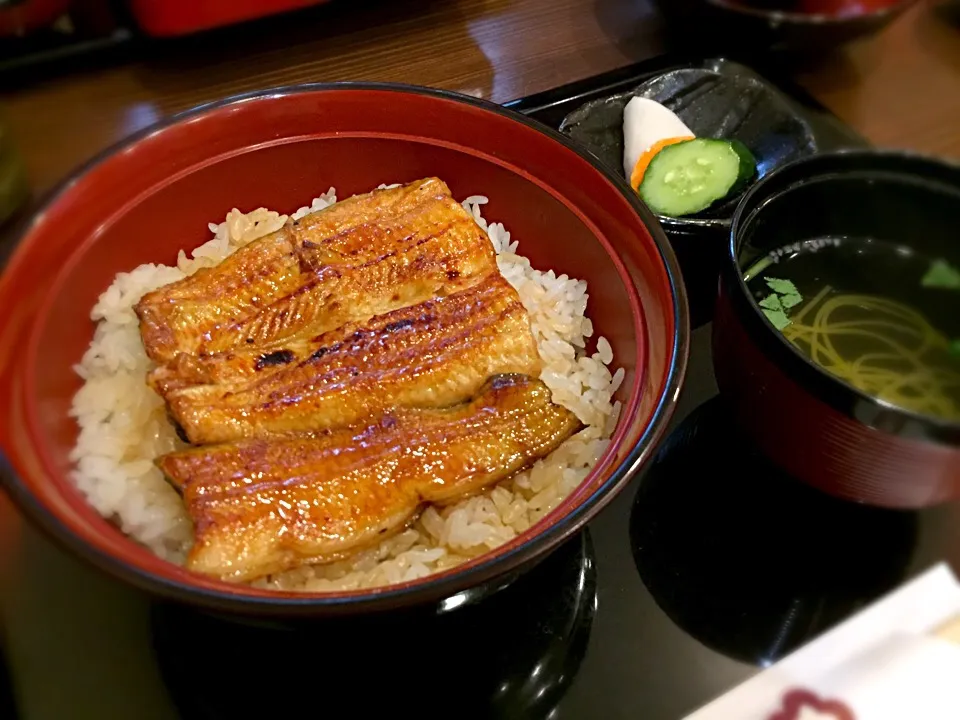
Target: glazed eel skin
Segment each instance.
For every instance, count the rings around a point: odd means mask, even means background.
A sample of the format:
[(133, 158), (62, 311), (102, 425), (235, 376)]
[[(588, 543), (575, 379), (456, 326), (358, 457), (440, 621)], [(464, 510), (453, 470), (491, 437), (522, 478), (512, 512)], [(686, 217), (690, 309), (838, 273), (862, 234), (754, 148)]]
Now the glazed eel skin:
[(203, 444), (345, 426), (397, 406), (443, 407), (470, 399), (491, 375), (511, 373), (539, 376), (541, 363), (526, 311), (515, 289), (497, 272), (469, 289), (375, 317), (365, 323), (348, 324), (304, 343), (277, 351), (237, 353), (227, 366), (208, 370), (240, 378), (236, 381), (197, 385), (170, 390), (166, 394), (168, 410), (190, 443)]
[(146, 352), (159, 365), (175, 365), (179, 354), (203, 356), (246, 344), (268, 349), (273, 345), (313, 336), (344, 324), (402, 307), (473, 283), (497, 268), (491, 243), (470, 216), (452, 197), (447, 185), (434, 177), (410, 184), (351, 197), (248, 244), (212, 268), (205, 268), (188, 277), (146, 294), (135, 307)]
[(159, 459), (157, 465), (182, 495), (195, 527), (195, 543), (187, 559), (188, 568), (222, 579), (243, 582), (306, 564), (333, 561), (370, 546), (410, 524), (425, 503), (449, 503), (504, 479), (551, 452), (582, 426), (572, 412), (552, 403), (549, 390), (540, 381), (521, 375), (502, 375), (491, 378), (471, 402), (445, 409), (395, 409), (350, 427), (281, 439), (253, 439), (174, 452)]

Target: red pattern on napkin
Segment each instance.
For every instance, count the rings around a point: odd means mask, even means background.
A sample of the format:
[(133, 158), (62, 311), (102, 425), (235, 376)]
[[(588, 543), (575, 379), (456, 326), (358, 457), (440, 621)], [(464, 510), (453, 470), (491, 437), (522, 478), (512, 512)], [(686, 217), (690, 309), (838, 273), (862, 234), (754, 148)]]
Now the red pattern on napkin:
[(823, 720), (856, 720), (856, 717), (851, 709), (841, 701), (832, 699), (826, 700), (807, 690), (795, 689), (787, 692), (783, 697), (780, 710), (769, 716), (768, 720), (800, 720), (804, 709), (813, 710), (821, 716), (826, 716)]

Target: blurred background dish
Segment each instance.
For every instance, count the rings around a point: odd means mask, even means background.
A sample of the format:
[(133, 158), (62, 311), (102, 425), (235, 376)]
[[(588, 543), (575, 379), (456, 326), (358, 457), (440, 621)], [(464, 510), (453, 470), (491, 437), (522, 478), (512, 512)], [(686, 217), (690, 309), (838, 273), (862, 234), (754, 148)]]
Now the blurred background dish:
[(329, 0), (166, 0), (159, 2), (152, 0), (129, 0), (130, 11), (141, 29), (150, 36), (159, 37), (179, 36), (248, 21), (324, 3)]
[(18, 37), (28, 35), (51, 25), (66, 12), (71, 4), (71, 0), (8, 0), (0, 6), (0, 37)]
[(664, 15), (676, 23), (676, 30), (687, 35), (691, 43), (706, 42), (710, 48), (775, 50), (804, 55), (812, 55), (879, 32), (917, 0), (655, 0)]
[[(714, 355), (718, 383), (740, 423), (774, 462), (796, 477), (834, 495), (860, 502), (892, 507), (918, 507), (960, 498), (960, 353), (953, 352), (960, 333), (960, 252), (954, 225), (960, 194), (960, 166), (895, 152), (857, 151), (816, 156), (795, 162), (768, 177), (746, 194), (734, 218), (714, 327)], [(794, 275), (792, 269), (812, 258), (820, 264)], [(808, 350), (793, 334), (810, 330)], [(753, 278), (769, 278), (759, 296)]]
[(14, 0), (0, 3), (0, 76), (6, 86), (27, 82), (36, 77), (40, 70), (77, 70), (91, 65), (93, 60), (103, 60), (120, 57), (119, 51), (128, 46), (134, 38), (133, 24), (123, 0)]

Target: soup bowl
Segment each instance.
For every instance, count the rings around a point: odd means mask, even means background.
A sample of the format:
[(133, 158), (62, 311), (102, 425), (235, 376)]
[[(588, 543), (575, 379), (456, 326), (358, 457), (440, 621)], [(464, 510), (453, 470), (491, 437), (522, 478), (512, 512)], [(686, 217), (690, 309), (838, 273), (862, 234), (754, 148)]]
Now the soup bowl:
[[(608, 175), (567, 139), (516, 113), (479, 100), (423, 88), (370, 84), (303, 85), (241, 96), (191, 110), (144, 131), (104, 153), (62, 184), (26, 227), (0, 283), (0, 300), (8, 309), (0, 333), (0, 441), (5, 457), (3, 475), (7, 489), (26, 515), (66, 547), (121, 579), (169, 598), (244, 615), (331, 614), (429, 604), (456, 596), (442, 607), (457, 607), (531, 566), (600, 511), (650, 455), (672, 412), (686, 365), (689, 329), (687, 305), (676, 260), (655, 220), (624, 183)], [(93, 337), (92, 306), (117, 273), (145, 263), (175, 264), (179, 248), (192, 248), (209, 239), (208, 222), (222, 218), (232, 208), (275, 208), (288, 213), (334, 185), (341, 198), (385, 184), (408, 182), (429, 176), (443, 178), (459, 200), (480, 193), (490, 198), (484, 214), (505, 223), (534, 265), (587, 280), (590, 295), (588, 313), (627, 373), (617, 395), (623, 407), (609, 447), (586, 479), (552, 512), (508, 542), (455, 568), (397, 585), (331, 593), (283, 592), (215, 580), (161, 559), (98, 514), (74, 485), (70, 455), (79, 431), (68, 411), (81, 382), (73, 369)]]
[[(960, 267), (960, 244), (956, 243), (955, 220), (960, 201), (960, 167), (898, 152), (852, 151), (804, 158), (772, 174), (748, 192), (734, 217), (727, 257), (722, 272), (713, 335), (714, 359), (718, 385), (744, 428), (769, 458), (799, 479), (836, 496), (886, 507), (917, 508), (960, 497), (960, 424), (942, 417), (910, 411), (865, 393), (821, 368), (784, 337), (758, 305), (744, 278), (745, 271), (773, 250), (819, 238), (860, 238), (892, 244), (904, 258), (938, 258)], [(960, 312), (949, 312), (949, 304), (960, 310), (960, 291), (938, 295), (947, 310), (941, 319), (954, 325), (941, 331), (960, 335)], [(891, 284), (902, 297), (920, 289), (920, 281), (892, 269)], [(837, 288), (843, 292), (860, 292), (853, 288)]]

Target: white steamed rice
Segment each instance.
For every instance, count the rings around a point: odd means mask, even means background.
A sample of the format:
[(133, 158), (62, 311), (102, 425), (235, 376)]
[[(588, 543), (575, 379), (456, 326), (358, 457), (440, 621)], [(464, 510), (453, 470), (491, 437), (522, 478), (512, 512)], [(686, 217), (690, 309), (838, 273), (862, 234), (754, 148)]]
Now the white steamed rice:
[[(612, 348), (601, 336), (592, 355), (585, 353), (586, 340), (593, 335), (592, 323), (585, 315), (588, 297), (586, 282), (533, 269), (501, 223), (487, 224), (480, 212), (488, 198), (474, 195), (462, 203), (489, 236), (497, 252), (500, 271), (517, 290), (530, 316), (543, 364), (541, 378), (552, 391), (554, 401), (572, 410), (587, 427), (530, 469), (478, 495), (443, 508), (428, 507), (412, 527), (365, 552), (338, 563), (301, 568), (257, 581), (257, 585), (287, 590), (324, 591), (380, 586), (414, 579), (457, 565), (513, 538), (559, 505), (584, 479), (606, 448), (621, 407), (611, 398), (625, 376), (622, 368), (611, 374)], [(176, 267), (148, 264), (118, 275), (91, 310), (96, 326), (93, 340), (76, 370), (85, 382), (74, 398), (71, 412), (81, 429), (72, 457), (76, 485), (100, 514), (113, 520), (123, 531), (162, 557), (181, 564), (192, 542), (192, 525), (180, 498), (153, 463), (154, 458), (183, 446), (167, 418), (163, 401), (144, 381), (153, 364), (145, 354), (133, 308), (143, 294), (216, 263), (248, 243), (280, 228), (289, 217), (263, 208), (245, 214), (232, 209), (220, 225), (210, 224), (214, 237), (187, 255), (181, 250)], [(295, 220), (337, 202), (333, 188), (290, 216)]]

